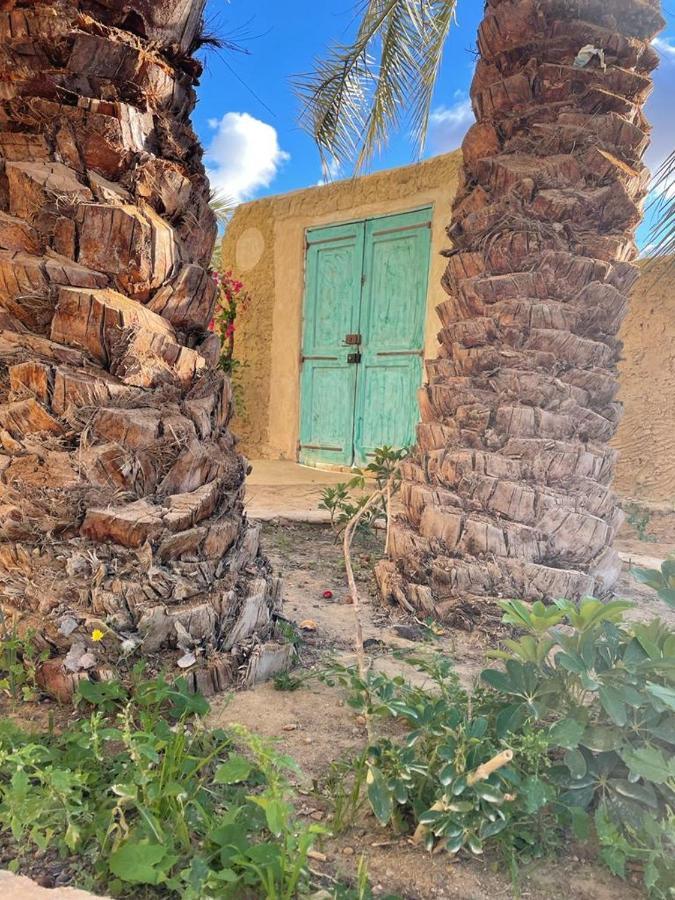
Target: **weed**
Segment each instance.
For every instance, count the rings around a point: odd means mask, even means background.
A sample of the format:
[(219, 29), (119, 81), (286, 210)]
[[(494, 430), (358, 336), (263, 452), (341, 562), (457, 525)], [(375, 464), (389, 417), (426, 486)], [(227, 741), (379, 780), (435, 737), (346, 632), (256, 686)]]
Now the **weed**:
[(302, 687), (306, 680), (306, 677), (293, 675), (289, 672), (281, 672), (274, 677), (273, 682), (274, 689), (278, 691), (292, 692), (297, 690)]
[(626, 504), (625, 510), (627, 522), (637, 531), (639, 541), (653, 542), (657, 539), (654, 536), (647, 533), (652, 514), (650, 510), (636, 503)]
[(203, 697), (191, 693), (183, 681), (170, 684), (163, 679), (143, 680), (140, 670), (131, 691), (114, 682), (96, 684), (82, 683), (80, 702), (89, 704), (91, 713), (61, 734), (29, 735), (4, 722), (0, 727), (0, 836), (14, 854), (12, 868), (19, 871), (28, 867), (36, 849), (58, 853), (67, 871), (85, 887), (100, 888), (115, 896), (174, 897), (192, 900), (250, 895), (276, 900), (291, 900), (308, 885), (307, 853), (323, 829), (316, 825), (304, 826), (295, 819), (292, 806), (293, 794), (287, 775), (296, 766), (269, 743), (237, 727), (227, 731), (205, 729), (199, 719), (209, 708)]
[(37, 651), (34, 642), (34, 632), (28, 631), (22, 637), (17, 633), (15, 622), (9, 627), (5, 616), (0, 609), (0, 694), (4, 693), (14, 701), (35, 699), (38, 692), (36, 677), (36, 667), (48, 657), (48, 651)]
[(330, 796), (332, 805), (331, 826), (332, 833), (338, 834), (344, 831), (355, 821), (356, 817), (364, 802), (364, 791), (367, 768), (367, 755), (365, 752), (355, 757), (351, 757), (345, 760), (338, 760), (332, 763), (322, 786), (315, 782), (315, 792), (323, 797), (326, 793)]

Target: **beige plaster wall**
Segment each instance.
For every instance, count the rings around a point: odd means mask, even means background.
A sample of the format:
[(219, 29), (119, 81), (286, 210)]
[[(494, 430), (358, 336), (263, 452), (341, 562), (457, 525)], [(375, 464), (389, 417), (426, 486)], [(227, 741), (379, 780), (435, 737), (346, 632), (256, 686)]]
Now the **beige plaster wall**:
[[(236, 337), (236, 356), (248, 365), (238, 373), (243, 407), (233, 426), (250, 458), (297, 459), (304, 272), (304, 235), (306, 228), (433, 206), (432, 245), (425, 344), (427, 356), (435, 356), (438, 321), (434, 306), (444, 297), (440, 284), (445, 262), (439, 251), (449, 245), (445, 232), (462, 158), (458, 152), (406, 167), (252, 202), (238, 207), (222, 244), (222, 262), (244, 280), (255, 300), (240, 321)], [(648, 502), (675, 506), (675, 268), (661, 264), (645, 272), (633, 292), (630, 309), (620, 335), (625, 347), (620, 367), (620, 398), (626, 408), (614, 445), (620, 452), (615, 485), (621, 495)]]
[(616, 490), (624, 496), (647, 502), (664, 504), (675, 509), (675, 258), (660, 262), (644, 264), (641, 278), (633, 289), (629, 311), (620, 333), (624, 347), (619, 367), (620, 387), (618, 398), (624, 405), (624, 415), (613, 444), (619, 451), (615, 480)]
[(308, 228), (403, 212), (426, 206), (432, 206), (431, 260), (425, 336), (425, 352), (433, 354), (439, 322), (434, 308), (443, 297), (440, 282), (445, 263), (439, 252), (449, 244), (445, 231), (457, 185), (461, 154), (457, 152), (433, 158), (418, 164), (256, 201), (239, 207), (226, 231), (221, 252), (223, 268), (232, 268), (245, 283), (255, 300), (238, 324), (235, 355), (248, 365), (239, 371), (239, 389), (244, 405), (233, 426), (240, 438), (243, 451), (251, 457), (293, 459), (297, 457), (300, 370), (303, 312), (305, 232)]

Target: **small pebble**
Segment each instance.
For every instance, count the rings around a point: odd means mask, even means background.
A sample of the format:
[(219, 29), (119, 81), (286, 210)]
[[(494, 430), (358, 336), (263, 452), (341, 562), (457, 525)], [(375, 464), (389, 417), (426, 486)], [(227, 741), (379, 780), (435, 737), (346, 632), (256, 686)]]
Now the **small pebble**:
[(351, 847), (347, 846), (342, 849), (342, 854), (346, 856), (350, 856), (354, 855), (354, 849)]

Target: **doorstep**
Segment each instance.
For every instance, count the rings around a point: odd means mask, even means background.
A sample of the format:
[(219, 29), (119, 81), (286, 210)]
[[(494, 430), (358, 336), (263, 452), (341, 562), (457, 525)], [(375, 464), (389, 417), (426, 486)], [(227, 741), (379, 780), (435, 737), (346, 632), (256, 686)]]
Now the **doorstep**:
[(315, 523), (326, 523), (330, 521), (330, 512), (317, 508), (325, 488), (350, 479), (351, 473), (347, 470), (343, 471), (327, 470), (306, 466), (287, 460), (249, 460), (253, 470), (247, 479), (245, 506), (249, 518), (262, 521), (281, 519), (291, 521)]

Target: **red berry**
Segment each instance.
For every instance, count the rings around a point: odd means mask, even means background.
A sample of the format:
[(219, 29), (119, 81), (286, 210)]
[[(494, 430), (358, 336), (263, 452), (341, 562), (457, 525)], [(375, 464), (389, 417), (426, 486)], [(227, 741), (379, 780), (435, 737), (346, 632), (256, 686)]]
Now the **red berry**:
[(324, 599), (332, 599), (333, 597), (333, 592), (330, 590), (325, 590), (322, 595)]

